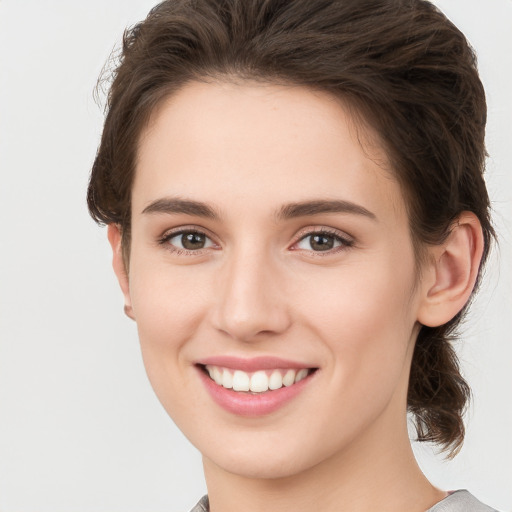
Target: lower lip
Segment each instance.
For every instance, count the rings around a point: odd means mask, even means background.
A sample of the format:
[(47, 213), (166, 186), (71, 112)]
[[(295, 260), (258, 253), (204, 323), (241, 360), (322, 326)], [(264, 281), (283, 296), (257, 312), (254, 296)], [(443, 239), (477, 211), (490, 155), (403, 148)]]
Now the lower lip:
[(296, 383), (290, 386), (262, 393), (239, 392), (217, 385), (201, 368), (197, 368), (200, 376), (207, 390), (215, 402), (228, 412), (241, 416), (253, 417), (267, 415), (279, 409), (296, 397), (309, 384), (311, 379), (316, 372), (311, 373), (307, 377)]

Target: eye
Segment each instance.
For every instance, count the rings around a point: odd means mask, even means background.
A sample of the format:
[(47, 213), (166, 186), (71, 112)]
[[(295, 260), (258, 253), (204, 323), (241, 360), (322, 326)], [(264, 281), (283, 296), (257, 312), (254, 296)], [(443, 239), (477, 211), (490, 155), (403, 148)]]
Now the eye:
[(193, 252), (215, 246), (212, 240), (202, 232), (193, 230), (182, 230), (177, 232), (173, 232), (166, 235), (160, 240), (160, 244), (169, 244), (174, 250), (183, 251), (189, 251)]
[(318, 252), (327, 252), (342, 248), (353, 246), (353, 241), (331, 232), (320, 231), (310, 233), (303, 237), (295, 244), (294, 248), (304, 250)]

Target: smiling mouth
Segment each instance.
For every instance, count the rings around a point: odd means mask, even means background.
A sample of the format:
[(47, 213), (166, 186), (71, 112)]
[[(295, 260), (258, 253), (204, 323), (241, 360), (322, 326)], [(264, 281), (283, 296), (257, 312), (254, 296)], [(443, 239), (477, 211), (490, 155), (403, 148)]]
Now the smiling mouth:
[(203, 371), (219, 386), (239, 392), (246, 392), (257, 394), (278, 390), (284, 387), (289, 387), (303, 380), (317, 370), (317, 368), (283, 369), (261, 370), (253, 372), (248, 372), (209, 364), (207, 365), (199, 365)]

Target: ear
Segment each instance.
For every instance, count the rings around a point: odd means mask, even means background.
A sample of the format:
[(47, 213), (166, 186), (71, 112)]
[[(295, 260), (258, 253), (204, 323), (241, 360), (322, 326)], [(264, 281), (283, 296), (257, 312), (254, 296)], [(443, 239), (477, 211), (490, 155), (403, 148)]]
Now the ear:
[(124, 297), (125, 302), (124, 311), (127, 316), (134, 320), (135, 320), (131, 303), (129, 288), (129, 280), (123, 257), (121, 229), (119, 225), (112, 223), (108, 225), (108, 239), (112, 248), (113, 254), (113, 259), (112, 264)]
[(424, 289), (418, 315), (418, 320), (421, 324), (432, 327), (439, 326), (451, 320), (465, 305), (471, 296), (478, 274), (479, 267), (483, 251), (483, 237), (481, 225), (476, 215), (471, 212), (463, 212), (453, 225), (449, 235), (443, 244), (429, 248), (430, 260), (425, 266), (423, 284)]

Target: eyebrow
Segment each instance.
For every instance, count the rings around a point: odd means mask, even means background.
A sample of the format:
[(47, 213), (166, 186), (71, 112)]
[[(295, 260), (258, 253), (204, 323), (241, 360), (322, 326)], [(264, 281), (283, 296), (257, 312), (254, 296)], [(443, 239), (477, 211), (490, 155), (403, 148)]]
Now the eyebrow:
[(292, 203), (282, 206), (277, 215), (277, 219), (288, 219), (306, 216), (311, 216), (328, 213), (344, 213), (360, 215), (376, 220), (376, 215), (364, 207), (352, 202), (344, 200), (314, 200), (302, 202)]
[[(360, 215), (376, 221), (376, 215), (364, 207), (355, 203), (344, 200), (310, 200), (306, 201), (290, 203), (282, 206), (276, 214), (276, 220), (284, 220), (306, 216), (312, 216), (329, 213), (344, 213)], [(215, 208), (206, 203), (192, 200), (173, 197), (166, 197), (155, 200), (143, 209), (142, 214), (164, 213), (167, 214), (182, 214), (207, 218), (214, 220), (220, 219), (220, 215)]]
[(142, 212), (144, 214), (155, 213), (182, 214), (207, 218), (212, 219), (217, 219), (221, 218), (214, 208), (205, 203), (196, 201), (170, 197), (157, 199), (144, 208)]

